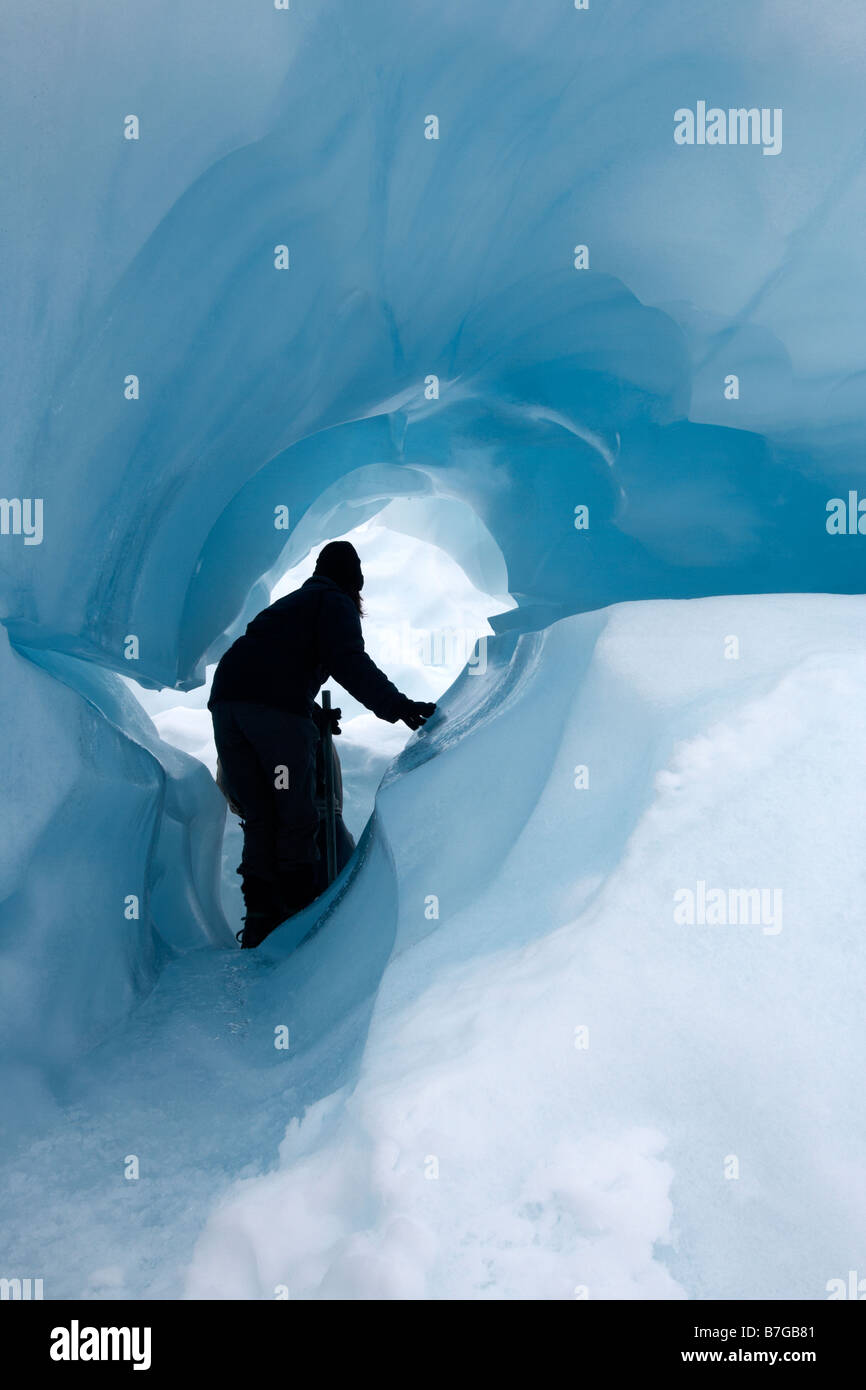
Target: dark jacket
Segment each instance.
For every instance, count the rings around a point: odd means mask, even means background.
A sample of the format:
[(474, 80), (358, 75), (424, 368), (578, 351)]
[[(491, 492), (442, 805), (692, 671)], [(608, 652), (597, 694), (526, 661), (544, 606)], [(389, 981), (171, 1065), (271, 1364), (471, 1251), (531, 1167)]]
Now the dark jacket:
[(246, 701), (280, 708), (301, 716), (313, 717), (314, 699), (324, 681), (332, 676), (346, 691), (382, 719), (395, 723), (403, 696), (365, 652), (360, 617), (351, 597), (331, 579), (315, 576), (258, 614), (222, 657), (216, 669), (208, 707), (220, 701)]

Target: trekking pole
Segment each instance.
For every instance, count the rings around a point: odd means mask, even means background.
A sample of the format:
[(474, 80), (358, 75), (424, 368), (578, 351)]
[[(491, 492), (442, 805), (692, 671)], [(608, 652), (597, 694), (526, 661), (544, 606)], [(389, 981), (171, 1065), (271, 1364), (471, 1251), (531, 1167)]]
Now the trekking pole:
[(325, 716), (322, 737), (325, 799), (327, 881), (329, 886), (337, 876), (336, 819), (333, 755), (333, 734), (331, 714), (331, 692), (325, 689), (322, 693), (322, 705)]

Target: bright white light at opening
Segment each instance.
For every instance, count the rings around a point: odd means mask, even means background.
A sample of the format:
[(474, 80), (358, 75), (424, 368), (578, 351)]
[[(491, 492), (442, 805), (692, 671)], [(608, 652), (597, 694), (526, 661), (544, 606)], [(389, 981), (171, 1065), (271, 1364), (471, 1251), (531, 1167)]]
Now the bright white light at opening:
[[(486, 643), (475, 644), (492, 633), (487, 617), (514, 607), (513, 600), (481, 592), (446, 551), (431, 543), (390, 529), (379, 515), (341, 537), (350, 540), (359, 552), (365, 576), (363, 629), (368, 653), (398, 687), (413, 699), (438, 701), (467, 663), (483, 670)], [(346, 824), (357, 837), (370, 813), (376, 789), (386, 766), (411, 736), (404, 724), (390, 725), (374, 717), (333, 682), (328, 682), (335, 702), (343, 711), (343, 733), (337, 743), (343, 767)], [(208, 667), (206, 685), (189, 693), (144, 690), (131, 680), (129, 684), (167, 742), (200, 759), (215, 773), (216, 757), (207, 703), (214, 667)], [(271, 592), (272, 601), (299, 587), (312, 574), (320, 544), (302, 562), (287, 572)]]

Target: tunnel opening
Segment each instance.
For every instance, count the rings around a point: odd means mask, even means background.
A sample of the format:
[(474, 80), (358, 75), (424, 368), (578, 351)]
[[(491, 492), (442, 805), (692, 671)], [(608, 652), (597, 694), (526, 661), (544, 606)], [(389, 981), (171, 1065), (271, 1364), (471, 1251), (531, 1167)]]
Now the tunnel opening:
[[(486, 667), (486, 644), (493, 631), (489, 619), (514, 609), (501, 550), (469, 504), (457, 498), (412, 496), (381, 500), (374, 514), (357, 521), (359, 507), (326, 509), (293, 532), (280, 559), (252, 587), (241, 617), (210, 647), (204, 683), (187, 693), (167, 686), (155, 691), (126, 676), (126, 683), (166, 743), (198, 759), (216, 776), (217, 755), (207, 703), (218, 658), (261, 608), (299, 587), (312, 574), (317, 554), (328, 540), (349, 539), (361, 556), (365, 575), (363, 628), (367, 651), (398, 687), (413, 698), (437, 702), (464, 669), (482, 675)], [(337, 742), (343, 777), (345, 823), (357, 844), (372, 813), (377, 789), (387, 768), (413, 735), (408, 728), (379, 721), (331, 678), (326, 684), (334, 705), (342, 710), (342, 733)], [(237, 817), (227, 810), (221, 857), (220, 900), (228, 922), (238, 922), (243, 909), (236, 867), (241, 857), (242, 831)]]

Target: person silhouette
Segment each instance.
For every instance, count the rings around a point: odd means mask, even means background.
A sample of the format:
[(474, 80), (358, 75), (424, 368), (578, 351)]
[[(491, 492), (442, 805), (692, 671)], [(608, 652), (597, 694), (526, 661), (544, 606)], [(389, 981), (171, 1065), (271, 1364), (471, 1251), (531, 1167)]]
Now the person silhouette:
[[(254, 948), (280, 923), (309, 904), (321, 889), (316, 763), (320, 729), (325, 716), (314, 699), (329, 676), (381, 719), (418, 730), (435, 711), (435, 703), (414, 701), (397, 689), (365, 652), (361, 623), (364, 576), (357, 550), (346, 540), (327, 543), (318, 556), (313, 577), (259, 613), (218, 662), (209, 700), (219, 761), (218, 781), (243, 823), (243, 852), (239, 867), (245, 910), (241, 947)], [(339, 710), (334, 710), (332, 727), (338, 732)]]

